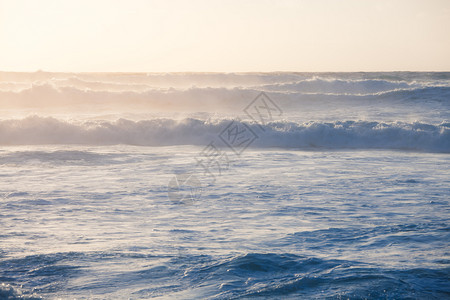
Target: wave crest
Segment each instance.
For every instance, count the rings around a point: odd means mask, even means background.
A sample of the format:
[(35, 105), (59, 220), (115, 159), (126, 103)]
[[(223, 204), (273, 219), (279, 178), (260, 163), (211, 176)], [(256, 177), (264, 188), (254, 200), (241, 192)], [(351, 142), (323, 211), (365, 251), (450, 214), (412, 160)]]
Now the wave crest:
[[(61, 120), (50, 117), (31, 116), (23, 119), (0, 120), (0, 145), (58, 144), (77, 144), (100, 145), (126, 144), (144, 146), (199, 145), (206, 145), (215, 140), (232, 120), (226, 119), (207, 121), (190, 118), (181, 120), (167, 119), (156, 119), (136, 121), (121, 119), (114, 121), (89, 121), (77, 123)], [(297, 123), (283, 121), (270, 123), (262, 127), (255, 123), (235, 120), (239, 124), (248, 126), (259, 136), (251, 146), (264, 148), (271, 147), (307, 149), (395, 149), (416, 151), (450, 153), (450, 123), (444, 123), (437, 125), (418, 122), (409, 123), (403, 122), (347, 121)]]

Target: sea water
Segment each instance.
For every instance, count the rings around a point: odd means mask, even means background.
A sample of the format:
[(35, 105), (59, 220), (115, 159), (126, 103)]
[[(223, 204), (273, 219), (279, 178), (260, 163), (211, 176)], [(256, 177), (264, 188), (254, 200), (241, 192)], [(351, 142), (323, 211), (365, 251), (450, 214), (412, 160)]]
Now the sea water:
[(450, 155), (450, 73), (166, 73), (3, 73), (0, 81), (0, 299), (233, 299), (237, 298), (276, 299), (450, 299), (449, 239)]

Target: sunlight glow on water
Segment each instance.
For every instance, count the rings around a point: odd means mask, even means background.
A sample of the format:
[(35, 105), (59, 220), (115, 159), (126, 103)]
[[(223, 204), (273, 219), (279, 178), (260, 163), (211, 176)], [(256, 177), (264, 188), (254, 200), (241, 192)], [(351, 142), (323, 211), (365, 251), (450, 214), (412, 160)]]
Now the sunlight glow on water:
[[(165, 299), (297, 298), (443, 299), (449, 296), (449, 175), (450, 131), (448, 74), (408, 73), (335, 74), (317, 78), (317, 74), (288, 74), (250, 74), (239, 78), (238, 83), (223, 86), (210, 75), (217, 86), (159, 91), (151, 86), (155, 77), (145, 77), (137, 88), (127, 76), (114, 83), (104, 74), (94, 79), (65, 74), (66, 80), (44, 78), (48, 86), (17, 91), (4, 84), (0, 100), (10, 110), (23, 111), (20, 117), (1, 115), (0, 123), (0, 298), (146, 299), (151, 297)], [(253, 120), (242, 110), (258, 95), (257, 90), (265, 91), (282, 110), (282, 115), (264, 125)], [(202, 164), (207, 153), (221, 155), (222, 168), (209, 174)], [(193, 112), (176, 112), (157, 105), (169, 100), (192, 107)], [(54, 102), (55, 106), (28, 116), (32, 100)], [(240, 141), (230, 139), (233, 124), (250, 130)], [(100, 110), (85, 111), (84, 101), (110, 107), (110, 113)], [(192, 85), (200, 79), (191, 74)], [(234, 74), (221, 75), (236, 79)]]

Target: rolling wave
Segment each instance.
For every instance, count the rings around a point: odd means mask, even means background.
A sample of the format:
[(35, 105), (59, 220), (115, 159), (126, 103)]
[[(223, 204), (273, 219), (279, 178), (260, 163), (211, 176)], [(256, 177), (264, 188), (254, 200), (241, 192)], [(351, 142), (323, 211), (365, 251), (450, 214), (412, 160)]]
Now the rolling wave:
[(314, 78), (295, 82), (267, 85), (261, 87), (265, 89), (276, 91), (284, 91), (308, 93), (316, 93), (320, 92), (325, 94), (329, 93), (334, 94), (370, 94), (401, 89), (411, 89), (423, 86), (417, 83), (410, 83), (403, 81), (392, 81), (375, 79), (355, 80), (330, 79)]
[(240, 128), (248, 128), (248, 133), (257, 136), (251, 146), (261, 148), (272, 147), (302, 149), (389, 149), (430, 152), (450, 153), (450, 123), (432, 124), (417, 122), (410, 123), (402, 122), (348, 121), (294, 123), (292, 122), (273, 122), (263, 126), (250, 122), (226, 119), (212, 121), (189, 118), (181, 120), (167, 119), (155, 119), (136, 121), (121, 119), (114, 121), (97, 121), (73, 122), (61, 120), (50, 117), (31, 116), (23, 119), (0, 120), (0, 145), (61, 144), (107, 145), (122, 144), (145, 146), (206, 145), (213, 141), (220, 142), (219, 135), (232, 122)]
[[(386, 268), (354, 261), (318, 258), (285, 253), (246, 253), (229, 256), (192, 255), (182, 256), (162, 256), (100, 252), (82, 253), (72, 252), (28, 256), (21, 259), (11, 259), (0, 263), (0, 265), (7, 266), (11, 277), (6, 281), (19, 282), (31, 280), (36, 284), (42, 295), (62, 290), (65, 284), (64, 279), (81, 277), (87, 263), (110, 265), (122, 260), (131, 264), (145, 260), (146, 264), (138, 269), (125, 271), (120, 273), (99, 273), (94, 280), (85, 280), (78, 283), (83, 290), (92, 290), (106, 292), (111, 292), (111, 286), (122, 288), (132, 288), (134, 297), (148, 298), (168, 295), (180, 299), (204, 298), (211, 299), (228, 299), (258, 297), (291, 299), (308, 298), (316, 298), (318, 293), (325, 299), (365, 299), (369, 298), (408, 299), (412, 298), (429, 299), (442, 299), (448, 297), (449, 291), (446, 279), (449, 275), (449, 268)], [(0, 288), (0, 295), (8, 299), (41, 299), (26, 291), (22, 292), (10, 285), (2, 284)], [(33, 271), (20, 276), (25, 262)], [(170, 289), (160, 283), (162, 279), (171, 281)], [(0, 268), (0, 276), (4, 273)]]
[(46, 108), (80, 106), (102, 105), (109, 108), (116, 106), (129, 108), (135, 106), (150, 108), (179, 109), (191, 108), (204, 110), (205, 108), (218, 109), (229, 108), (240, 109), (263, 90), (283, 105), (294, 105), (304, 100), (325, 101), (381, 99), (392, 101), (410, 99), (424, 101), (435, 100), (448, 102), (450, 95), (449, 73), (416, 73), (412, 75), (408, 73), (366, 73), (249, 73), (235, 74), (219, 73), (215, 74), (203, 73), (134, 74), (106, 73), (93, 74), (77, 73), (14, 73), (0, 72), (0, 106), (20, 108)]
[(450, 103), (450, 87), (444, 86), (404, 86), (400, 85), (385, 89), (357, 87), (352, 89), (328, 87), (317, 88), (291, 88), (287, 87), (277, 88), (273, 86), (249, 87), (192, 87), (184, 89), (147, 87), (143, 85), (136, 85), (131, 89), (127, 89), (130, 85), (121, 85), (109, 86), (107, 90), (83, 88), (76, 86), (58, 86), (51, 84), (46, 83), (42, 84), (35, 84), (19, 91), (7, 90), (0, 90), (0, 107), (18, 109), (37, 109), (44, 111), (51, 111), (57, 109), (65, 111), (75, 108), (83, 108), (87, 111), (95, 111), (116, 110), (120, 111), (134, 109), (150, 111), (157, 109), (175, 111), (239, 111), (257, 96), (263, 90), (281, 106), (288, 108), (292, 107), (301, 109), (303, 104), (322, 105), (326, 103), (345, 106), (352, 105), (356, 102), (362, 105), (380, 105), (405, 104), (407, 109), (411, 104), (427, 107), (430, 102), (439, 103), (447, 107)]

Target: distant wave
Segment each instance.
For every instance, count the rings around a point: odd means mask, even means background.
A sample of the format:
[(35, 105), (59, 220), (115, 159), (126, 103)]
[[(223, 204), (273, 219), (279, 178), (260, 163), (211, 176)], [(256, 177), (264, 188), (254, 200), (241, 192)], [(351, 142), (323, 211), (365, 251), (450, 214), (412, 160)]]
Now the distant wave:
[[(51, 110), (67, 110), (71, 108), (83, 109), (87, 111), (94, 111), (115, 110), (120, 111), (137, 109), (175, 111), (239, 111), (257, 96), (261, 91), (265, 91), (282, 106), (288, 108), (301, 108), (302, 103), (316, 104), (331, 103), (335, 105), (352, 105), (357, 101), (364, 105), (379, 104), (383, 105), (412, 103), (423, 106), (431, 102), (436, 103), (443, 103), (447, 108), (450, 104), (450, 86), (430, 86), (399, 84), (377, 81), (374, 87), (365, 88), (366, 80), (361, 86), (351, 87), (357, 83), (345, 83), (343, 87), (335, 87), (337, 80), (320, 87), (308, 88), (303, 86), (293, 88), (289, 85), (249, 87), (191, 87), (183, 89), (148, 87), (144, 85), (133, 84), (114, 85), (102, 83), (109, 88), (105, 90), (92, 89), (75, 86), (59, 86), (47, 83), (41, 84), (34, 84), (22, 90), (0, 90), (0, 108)], [(338, 86), (344, 83), (339, 80)], [(348, 88), (344, 87), (349, 84)]]
[(195, 110), (201, 109), (203, 110), (208, 109), (212, 110), (219, 109), (242, 109), (242, 105), (254, 99), (261, 91), (243, 88), (211, 88), (207, 87), (203, 88), (193, 87), (185, 89), (163, 88), (151, 88), (142, 90), (142, 86), (136, 90), (126, 90), (112, 89), (108, 90), (82, 89), (78, 87), (70, 86), (58, 86), (54, 84), (44, 83), (37, 83), (19, 91), (0, 91), (0, 105), (4, 108), (30, 108), (43, 110), (59, 108), (66, 109), (72, 107), (85, 107), (89, 110), (96, 109), (100, 106), (105, 109), (122, 108), (130, 109), (137, 108), (143, 108), (150, 109), (159, 108), (169, 110), (175, 109), (182, 110), (190, 109)]
[[(22, 119), (0, 120), (0, 145), (59, 144), (78, 144), (101, 145), (124, 144), (146, 146), (199, 145), (206, 145), (215, 140), (232, 120), (226, 119), (207, 121), (189, 118), (181, 120), (165, 119), (156, 119), (136, 121), (121, 119), (114, 121), (88, 121), (81, 123), (64, 121), (49, 117), (32, 116)], [(312, 149), (394, 149), (416, 151), (450, 153), (450, 123), (432, 124), (423, 123), (351, 121), (317, 122), (298, 123), (292, 122), (274, 122), (261, 127), (257, 124), (249, 122), (235, 120), (236, 124), (243, 126), (247, 125), (258, 137), (251, 146), (256, 147), (270, 147)]]
[(82, 79), (76, 76), (65, 78), (52, 78), (45, 80), (28, 82), (0, 81), (0, 90), (19, 92), (35, 86), (49, 85), (57, 89), (72, 88), (76, 88), (81, 90), (104, 91), (131, 91), (138, 92), (171, 88), (173, 89), (206, 88), (248, 88), (261, 89), (266, 91), (289, 92), (315, 93), (317, 92), (339, 94), (367, 94), (402, 89), (412, 89), (426, 86), (422, 83), (414, 82), (384, 80), (378, 79), (348, 79), (326, 78), (316, 77), (294, 81), (280, 82), (283, 78), (279, 78), (268, 84), (265, 82), (232, 82), (225, 80), (222, 83), (205, 80), (205, 82), (186, 82), (183, 84), (180, 82), (176, 82), (172, 85), (162, 84), (158, 81), (159, 85), (143, 82), (114, 81), (113, 78), (101, 81)]
[(401, 89), (411, 89), (423, 86), (417, 83), (408, 83), (404, 81), (393, 81), (374, 79), (359, 80), (327, 79), (314, 77), (310, 79), (293, 82), (277, 84), (266, 85), (262, 87), (268, 90), (277, 91), (286, 91), (308, 93), (316, 93), (320, 92), (325, 94), (329, 93), (336, 94), (370, 94)]
[(393, 100), (397, 99), (434, 100), (450, 100), (450, 73), (411, 73), (407, 72), (377, 73), (163, 73), (139, 73), (135, 74), (119, 73), (50, 73), (43, 72), (27, 73), (0, 72), (0, 105), (25, 107), (24, 106), (34, 107), (46, 105), (58, 106), (91, 104), (159, 105), (169, 107), (173, 106), (208, 105), (221, 107), (250, 101), (261, 91), (265, 91), (289, 105), (315, 95), (314, 100), (330, 99), (335, 100), (380, 98)]

